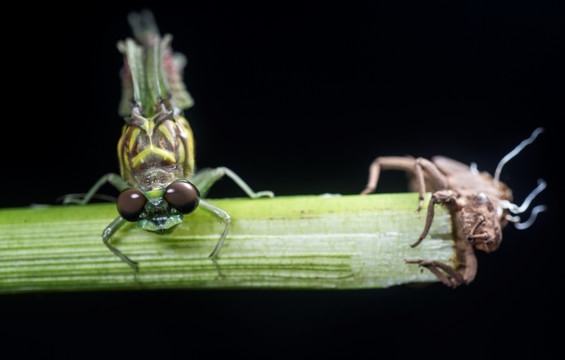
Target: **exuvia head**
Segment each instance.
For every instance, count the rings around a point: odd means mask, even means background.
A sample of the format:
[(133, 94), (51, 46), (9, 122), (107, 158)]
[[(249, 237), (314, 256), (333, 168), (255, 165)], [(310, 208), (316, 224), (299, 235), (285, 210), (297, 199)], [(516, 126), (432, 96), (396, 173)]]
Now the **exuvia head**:
[(144, 193), (140, 190), (136, 188), (130, 188), (123, 191), (119, 196), (117, 200), (117, 209), (121, 217), (126, 221), (138, 223), (138, 227), (148, 231), (164, 234), (171, 232), (182, 223), (183, 216), (192, 212), (198, 207), (200, 199), (200, 194), (197, 188), (192, 184), (185, 180), (176, 180), (168, 185), (164, 191), (160, 190), (151, 191)]
[(472, 199), (462, 210), (465, 227), (465, 235), (470, 244), (476, 249), (484, 251), (488, 253), (492, 252), (498, 249), (502, 240), (502, 230), (497, 212), (488, 196), (482, 192), (478, 192)]

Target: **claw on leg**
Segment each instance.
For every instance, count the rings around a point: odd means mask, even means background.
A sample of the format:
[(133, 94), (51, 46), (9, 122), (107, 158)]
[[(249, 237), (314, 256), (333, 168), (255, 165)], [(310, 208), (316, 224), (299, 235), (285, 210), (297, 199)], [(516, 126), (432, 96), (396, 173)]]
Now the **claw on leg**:
[(404, 260), (408, 264), (416, 264), (420, 266), (429, 269), (441, 282), (450, 287), (454, 288), (464, 283), (465, 281), (463, 277), (454, 269), (450, 266), (438, 261), (428, 261), (420, 259), (414, 260)]
[(266, 197), (273, 198), (274, 196), (274, 192), (270, 191), (259, 191), (254, 194), (253, 198)]

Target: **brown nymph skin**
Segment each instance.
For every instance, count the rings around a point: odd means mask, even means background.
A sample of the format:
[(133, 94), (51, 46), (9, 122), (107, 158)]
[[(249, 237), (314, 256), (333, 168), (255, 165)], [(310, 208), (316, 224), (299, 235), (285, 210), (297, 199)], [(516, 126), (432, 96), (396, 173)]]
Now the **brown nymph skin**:
[(406, 260), (407, 263), (420, 265), (427, 268), (433, 273), (447, 286), (454, 287), (472, 282), (477, 272), (477, 262), (474, 251), (481, 250), (489, 253), (497, 250), (502, 240), (502, 229), (507, 223), (508, 211), (502, 208), (500, 200), (512, 201), (512, 192), (504, 183), (495, 181), (491, 175), (485, 172), (479, 172), (464, 164), (446, 157), (434, 156), (431, 161), (422, 158), (402, 157), (380, 157), (374, 160), (370, 167), (369, 182), (362, 195), (375, 191), (381, 169), (403, 170), (412, 175), (410, 186), (411, 190), (419, 192), (419, 211), (422, 207), (425, 191), (432, 192), (424, 229), (418, 240), (410, 246), (415, 247), (423, 240), (428, 233), (433, 220), (435, 204), (444, 204), (450, 210), (458, 264), (456, 269), (439, 261), (415, 260)]

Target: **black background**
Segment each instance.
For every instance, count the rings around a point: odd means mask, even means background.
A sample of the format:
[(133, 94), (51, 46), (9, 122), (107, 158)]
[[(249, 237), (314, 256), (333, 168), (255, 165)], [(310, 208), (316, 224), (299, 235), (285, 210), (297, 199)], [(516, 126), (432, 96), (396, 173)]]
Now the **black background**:
[[(109, 4), (17, 6), (3, 15), (15, 22), (3, 29), (5, 66), (2, 138), (5, 144), (1, 169), (2, 207), (26, 206), (32, 203), (51, 203), (62, 194), (86, 191), (101, 175), (118, 170), (115, 150), (122, 123), (116, 112), (120, 94), (119, 70), (122, 60), (114, 44), (130, 34), (126, 19), (128, 11), (151, 7), (162, 31), (174, 34), (173, 48), (189, 58), (184, 80), (197, 105), (186, 113), (196, 136), (197, 166), (226, 166), (232, 168), (256, 190), (271, 189), (278, 195), (334, 193), (355, 194), (364, 188), (369, 164), (378, 155), (448, 156), (492, 172), (500, 159), (539, 125), (547, 128), (537, 141), (505, 167), (502, 178), (513, 190), (518, 204), (535, 187), (537, 178), (546, 178), (550, 187), (535, 202), (550, 205), (531, 229), (520, 231), (506, 227), (502, 247), (491, 255), (479, 254), (479, 272), (473, 284), (452, 291), (439, 284), (417, 290), (406, 287), (358, 291), (158, 291), (69, 294), (36, 294), (0, 297), (0, 341), (25, 354), (64, 355), (75, 358), (86, 355), (181, 355), (185, 357), (234, 356), (266, 357), (293, 356), (333, 357), (388, 356), (495, 357), (517, 355), (548, 358), (555, 354), (557, 339), (562, 339), (562, 256), (557, 222), (561, 215), (560, 179), (564, 84), (565, 10), (558, 1), (476, 1), (324, 3), (228, 3), (204, 1), (175, 3), (141, 1)], [(404, 174), (387, 172), (382, 176), (377, 192), (406, 191)], [(222, 180), (210, 193), (211, 197), (243, 196), (231, 182)]]

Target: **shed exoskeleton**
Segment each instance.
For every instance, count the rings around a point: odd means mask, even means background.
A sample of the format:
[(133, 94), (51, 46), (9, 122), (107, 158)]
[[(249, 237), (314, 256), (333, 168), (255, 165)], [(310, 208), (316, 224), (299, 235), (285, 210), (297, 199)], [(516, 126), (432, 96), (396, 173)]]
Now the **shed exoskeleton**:
[(538, 213), (546, 209), (543, 205), (535, 207), (529, 220), (519, 224), (519, 217), (510, 215), (525, 212), (534, 197), (546, 187), (546, 183), (540, 179), (536, 188), (526, 199), (521, 207), (512, 203), (512, 192), (507, 185), (499, 181), (500, 172), (504, 164), (534, 140), (544, 129), (538, 128), (523, 142), (501, 160), (496, 170), (494, 177), (486, 172), (479, 172), (475, 165), (470, 166), (444, 156), (434, 156), (431, 161), (423, 158), (401, 157), (377, 157), (370, 166), (368, 184), (361, 194), (367, 194), (375, 191), (381, 170), (403, 170), (412, 175), (411, 190), (419, 192), (419, 202), (417, 210), (420, 211), (426, 191), (433, 192), (428, 207), (424, 230), (412, 247), (418, 246), (428, 233), (434, 217), (434, 204), (442, 204), (448, 207), (452, 216), (452, 227), (455, 240), (458, 267), (455, 269), (448, 265), (434, 260), (412, 259), (404, 260), (409, 264), (417, 264), (430, 270), (443, 283), (451, 287), (456, 287), (462, 284), (468, 284), (474, 280), (477, 270), (477, 262), (474, 251), (479, 250), (489, 253), (498, 249), (502, 240), (502, 230), (510, 220), (517, 228), (523, 229), (532, 224)]

